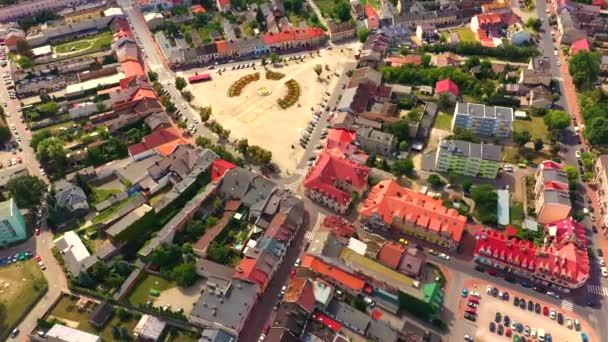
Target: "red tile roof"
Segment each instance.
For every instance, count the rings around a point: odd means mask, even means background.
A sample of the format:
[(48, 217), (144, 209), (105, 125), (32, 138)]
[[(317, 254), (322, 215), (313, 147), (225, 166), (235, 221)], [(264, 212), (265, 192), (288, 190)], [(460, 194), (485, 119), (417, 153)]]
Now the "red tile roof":
[(201, 13), (205, 13), (207, 12), (205, 8), (201, 5), (200, 4), (196, 4), (190, 7), (190, 12), (196, 14)]
[(374, 8), (370, 5), (366, 5), (365, 8), (366, 22), (368, 29), (375, 29), (379, 27), (379, 19), (376, 13)]
[(447, 234), (449, 238), (455, 241), (460, 241), (462, 237), (465, 227), (467, 218), (459, 213), (454, 209), (444, 207), (440, 199), (436, 199), (403, 187), (393, 180), (385, 180), (380, 182), (370, 190), (368, 196), (360, 210), (360, 215), (364, 217), (369, 218), (376, 215), (387, 224), (392, 225), (396, 217), (400, 217), (402, 222), (412, 222), (438, 234)]
[(391, 66), (396, 67), (398, 67), (406, 64), (410, 64), (421, 65), (422, 63), (422, 59), (420, 55), (413, 54), (408, 56), (400, 57), (390, 57), (386, 59), (386, 61), (391, 63)]
[(584, 39), (579, 40), (572, 43), (571, 50), (571, 54), (576, 54), (577, 52), (584, 51), (591, 51), (591, 49), (588, 41), (585, 37)]
[(313, 288), (312, 283), (308, 278), (304, 277), (293, 277), (289, 283), (285, 294), (283, 297), (283, 302), (291, 302), (296, 303), (305, 310), (311, 314), (314, 310), (316, 301)]
[(144, 70), (141, 64), (138, 62), (130, 60), (128, 60), (121, 63), (122, 68), (126, 78), (128, 78), (134, 76), (144, 76)]
[(357, 151), (357, 146), (351, 143), (356, 139), (356, 134), (354, 131), (350, 131), (341, 129), (329, 129), (328, 136), (325, 149), (330, 150), (335, 150), (340, 153), (336, 155), (346, 155), (354, 153)]
[(481, 14), (477, 15), (478, 23), (479, 23), (479, 27), (482, 27), (486, 25), (493, 25), (498, 24), (502, 22), (502, 18), (500, 14), (494, 13), (487, 13), (485, 14)]
[(312, 315), (312, 319), (313, 319), (327, 327), (333, 331), (337, 333), (341, 330), (341, 324), (334, 320), (318, 312), (316, 312), (316, 313)]
[(230, 0), (217, 0), (218, 4), (221, 10), (222, 9), (230, 5)]
[(219, 160), (215, 160), (212, 164), (211, 171), (211, 179), (213, 183), (216, 183), (220, 181), (223, 177), (226, 171), (236, 168), (236, 165), (222, 159), (217, 159)]
[(173, 127), (169, 127), (155, 131), (148, 135), (143, 138), (141, 143), (136, 144), (132, 145), (128, 148), (130, 156), (133, 156), (173, 141), (180, 139), (179, 133)]
[(397, 269), (401, 260), (403, 254), (406, 250), (405, 246), (400, 243), (392, 241), (388, 241), (382, 245), (376, 257), (377, 260), (384, 265), (393, 269)]
[(436, 94), (440, 94), (444, 92), (449, 92), (457, 96), (459, 95), (459, 88), (457, 84), (451, 80), (449, 79), (446, 79), (436, 82), (436, 87), (435, 92)]
[(351, 237), (355, 234), (356, 230), (355, 226), (351, 222), (340, 216), (336, 216), (330, 215), (326, 216), (323, 222), (323, 226), (331, 231), (338, 236), (347, 237)]
[(350, 184), (354, 189), (363, 190), (367, 184), (369, 172), (369, 168), (351, 161), (339, 158), (323, 151), (319, 156), (316, 164), (312, 166), (304, 182), (304, 186), (308, 189), (323, 193), (324, 195), (332, 198), (337, 202), (343, 205), (347, 204), (351, 198), (351, 194), (337, 188), (335, 182), (345, 182)]
[(577, 223), (571, 218), (562, 220), (545, 225), (547, 243), (539, 247), (529, 241), (509, 238), (503, 233), (489, 229), (480, 230), (477, 234), (477, 240), (474, 251), (476, 256), (495, 260), (511, 266), (509, 267), (524, 269), (532, 273), (536, 273), (548, 281), (553, 278), (563, 281), (575, 288), (585, 282), (589, 277), (590, 267), (586, 247), (585, 228)]
[(225, 53), (229, 51), (228, 45), (227, 45), (226, 41), (222, 40), (216, 42), (216, 46), (218, 53)]
[(156, 149), (160, 154), (164, 156), (168, 156), (172, 153), (173, 153), (176, 148), (180, 145), (185, 145), (189, 143), (185, 140), (186, 139), (180, 138), (178, 139), (159, 146)]
[(366, 283), (363, 279), (332, 266), (313, 256), (307, 255), (303, 260), (301, 265), (327, 278), (335, 281), (335, 283), (355, 291), (362, 291)]
[(546, 169), (551, 169), (560, 170), (562, 169), (562, 165), (561, 164), (551, 160), (546, 160), (541, 163), (540, 167)]
[(238, 279), (246, 280), (252, 283), (259, 285), (262, 290), (264, 289), (269, 279), (269, 275), (260, 269), (257, 264), (259, 261), (256, 259), (244, 258), (241, 262), (238, 267), (234, 277)]
[(608, 8), (608, 0), (593, 0), (592, 3), (592, 5), (596, 6), (600, 6), (603, 10), (604, 9)]
[(294, 30), (290, 30), (274, 33), (268, 33), (263, 35), (263, 40), (265, 44), (279, 44), (287, 42), (297, 41), (302, 40), (309, 40), (321, 37), (325, 35), (325, 32), (319, 28), (308, 27)]

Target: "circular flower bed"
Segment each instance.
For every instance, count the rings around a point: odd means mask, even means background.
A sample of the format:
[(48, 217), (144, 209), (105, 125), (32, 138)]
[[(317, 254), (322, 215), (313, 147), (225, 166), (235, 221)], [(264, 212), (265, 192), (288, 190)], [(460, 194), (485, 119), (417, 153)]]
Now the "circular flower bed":
[(265, 87), (264, 87), (257, 89), (257, 94), (261, 96), (267, 96), (271, 94), (272, 92), (271, 90)]
[(275, 80), (279, 80), (285, 77), (285, 74), (269, 70), (267, 70), (266, 73), (266, 79)]
[(228, 91), (228, 95), (229, 97), (233, 97), (241, 95), (241, 93), (244, 87), (251, 83), (259, 80), (260, 78), (260, 74), (261, 73), (257, 72), (255, 73), (246, 75), (240, 78), (235, 82), (231, 85)]
[(295, 80), (291, 79), (285, 83), (288, 89), (287, 94), (282, 98), (277, 100), (279, 105), (283, 110), (295, 104), (298, 100), (301, 94), (300, 86)]

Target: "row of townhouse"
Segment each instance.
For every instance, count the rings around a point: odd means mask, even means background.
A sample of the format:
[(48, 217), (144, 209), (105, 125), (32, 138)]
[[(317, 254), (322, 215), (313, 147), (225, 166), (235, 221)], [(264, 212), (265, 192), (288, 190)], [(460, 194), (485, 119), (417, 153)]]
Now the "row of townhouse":
[(307, 27), (279, 32), (269, 33), (255, 37), (232, 40), (220, 40), (194, 48), (189, 47), (183, 43), (181, 38), (175, 39), (167, 36), (162, 32), (155, 33), (155, 39), (168, 63), (172, 67), (176, 67), (188, 65), (193, 65), (208, 64), (215, 61), (234, 59), (249, 56), (258, 56), (273, 51), (277, 52), (291, 50), (313, 49), (323, 45), (327, 38), (325, 32), (318, 28)]

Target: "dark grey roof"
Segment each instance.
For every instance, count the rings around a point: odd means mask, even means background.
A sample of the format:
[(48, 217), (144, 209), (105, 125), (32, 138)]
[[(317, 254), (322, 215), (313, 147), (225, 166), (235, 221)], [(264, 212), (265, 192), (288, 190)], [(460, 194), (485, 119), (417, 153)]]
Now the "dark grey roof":
[(439, 148), (449, 153), (464, 156), (470, 156), (485, 160), (502, 161), (502, 147), (497, 145), (489, 144), (479, 144), (456, 140), (442, 140), (439, 145)]
[(334, 299), (329, 304), (325, 311), (328, 315), (349, 328), (353, 329), (357, 332), (364, 335), (368, 328), (370, 324), (371, 318), (364, 313), (345, 303), (338, 300)]
[(234, 275), (236, 271), (235, 269), (212, 261), (205, 259), (197, 259), (196, 265), (197, 273), (201, 276), (205, 278), (209, 278), (211, 277), (225, 280), (230, 281)]
[(513, 121), (513, 109), (511, 108), (495, 106), (487, 106), (482, 104), (466, 103), (459, 102), (456, 106), (455, 112), (460, 115), (468, 115), (476, 117), (492, 118), (504, 121)]
[(72, 213), (79, 210), (89, 210), (89, 207), (86, 196), (83, 190), (78, 186), (74, 184), (70, 183), (66, 181), (60, 181), (55, 184), (57, 190), (56, 193), (55, 198), (57, 205), (63, 207), (67, 209)]
[(357, 139), (363, 139), (373, 141), (379, 144), (388, 145), (388, 146), (392, 145), (395, 138), (391, 133), (389, 133), (374, 129), (370, 127), (364, 127), (366, 126), (358, 128), (356, 132)]
[(338, 260), (341, 250), (345, 247), (341, 243), (337, 241), (335, 237), (330, 231), (324, 230), (317, 230), (313, 235), (308, 248), (307, 253), (314, 256), (322, 256), (326, 258)]
[(272, 324), (272, 328), (282, 328), (291, 332), (296, 336), (300, 336), (305, 328), (308, 317), (308, 313), (301, 308), (296, 302), (283, 302), (279, 308), (278, 312), (276, 314), (274, 322)]
[(438, 112), (436, 103), (431, 102), (426, 102), (426, 109), (420, 122), (419, 127), (417, 134), (417, 138), (422, 139), (428, 137), (430, 134)]
[(233, 281), (229, 290), (224, 294), (217, 291), (205, 290), (199, 298), (192, 309), (191, 316), (204, 320), (209, 321), (232, 330), (237, 330), (246, 315), (257, 299), (258, 285), (237, 279)]
[(571, 206), (571, 202), (569, 194), (559, 191), (551, 189), (548, 189), (543, 191), (544, 201), (544, 203), (556, 203), (561, 204), (565, 206)]
[(568, 179), (567, 175), (564, 171), (553, 169), (548, 169), (546, 168), (542, 170), (543, 177), (543, 181), (553, 181), (560, 182), (566, 184), (568, 184)]
[(159, 113), (154, 113), (148, 116), (144, 119), (144, 121), (150, 128), (153, 131), (160, 127), (167, 125), (171, 125), (171, 122), (168, 116), (163, 112), (157, 112)]
[(108, 302), (104, 301), (96, 307), (89, 317), (89, 323), (100, 329), (107, 321), (112, 314), (113, 308)]
[(252, 181), (248, 190), (245, 194), (242, 199), (242, 204), (251, 209), (261, 210), (266, 203), (276, 186), (274, 182), (262, 176), (257, 175)]
[(367, 337), (368, 336), (379, 342), (394, 342), (398, 341), (399, 337), (397, 332), (384, 322), (382, 321), (371, 320), (367, 333)]
[(223, 197), (233, 199), (242, 199), (245, 195), (248, 189), (249, 189), (250, 183), (255, 176), (256, 175), (247, 170), (239, 167), (232, 169), (227, 171), (222, 179), (219, 190), (220, 193)]
[(220, 329), (207, 328), (202, 331), (201, 336), (197, 342), (236, 342), (236, 337), (231, 335), (224, 331)]

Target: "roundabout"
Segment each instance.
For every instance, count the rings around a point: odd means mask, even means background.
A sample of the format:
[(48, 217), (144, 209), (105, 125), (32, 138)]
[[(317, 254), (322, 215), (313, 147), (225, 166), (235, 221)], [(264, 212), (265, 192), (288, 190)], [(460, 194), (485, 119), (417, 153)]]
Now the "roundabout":
[(272, 94), (272, 91), (266, 87), (262, 87), (257, 90), (257, 94), (260, 96), (268, 96)]

